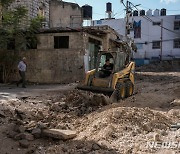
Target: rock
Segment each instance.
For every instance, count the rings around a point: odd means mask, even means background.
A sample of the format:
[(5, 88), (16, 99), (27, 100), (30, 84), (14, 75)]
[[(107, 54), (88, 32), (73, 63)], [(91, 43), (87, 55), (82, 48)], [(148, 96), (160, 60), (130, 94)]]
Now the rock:
[(45, 123), (39, 122), (37, 125), (38, 128), (42, 129), (46, 129), (47, 127), (47, 123)]
[(6, 117), (4, 112), (0, 110), (0, 116), (1, 118), (5, 118)]
[(19, 141), (19, 145), (24, 148), (28, 148), (30, 144), (27, 140), (24, 139)]
[(101, 100), (102, 105), (107, 105), (111, 103), (109, 98), (102, 94), (101, 96), (100, 94)]
[(34, 136), (29, 133), (19, 133), (21, 134), (17, 134), (14, 138), (16, 140), (23, 140), (24, 139), (29, 141), (33, 141), (34, 140)]
[(122, 110), (115, 110), (113, 113), (112, 117), (116, 119), (117, 119), (121, 118), (122, 114)]
[(21, 125), (20, 127), (19, 125), (18, 132), (20, 133), (24, 133), (26, 129), (25, 128), (25, 127)]
[(164, 129), (161, 133), (162, 137), (163, 136), (169, 135), (168, 134)]
[(14, 138), (18, 133), (14, 131), (11, 131), (7, 133), (7, 136), (10, 138)]
[(98, 105), (102, 104), (102, 100), (101, 95), (93, 95), (93, 97), (90, 103), (92, 104), (90, 105), (96, 106), (100, 106)]
[(100, 150), (101, 148), (98, 144), (94, 143), (92, 146), (92, 150)]
[(154, 136), (154, 141), (161, 141), (160, 136), (159, 134), (155, 133)]
[(142, 129), (148, 132), (151, 132), (152, 130), (149, 124), (144, 124), (142, 127), (144, 128)]
[(26, 133), (25, 134), (25, 139), (29, 141), (33, 141), (34, 140), (34, 136), (32, 134)]
[(57, 103), (53, 103), (50, 108), (51, 111), (56, 111), (57, 112), (61, 110), (61, 106), (60, 106), (59, 102), (55, 102)]
[(169, 104), (176, 106), (180, 106), (180, 99), (175, 99), (174, 101)]
[(180, 127), (180, 123), (176, 123), (178, 124), (171, 125), (171, 128), (174, 128), (179, 129)]
[(18, 109), (14, 109), (16, 110), (14, 111), (16, 115), (16, 118), (22, 120), (26, 118), (26, 114), (22, 111)]
[(76, 132), (75, 131), (67, 130), (53, 129), (46, 129), (42, 131), (45, 136), (54, 138), (59, 139), (66, 140), (71, 139), (75, 137), (76, 137)]
[(41, 136), (41, 129), (39, 128), (34, 128), (31, 133), (32, 133), (32, 135), (36, 138), (40, 138)]
[(156, 153), (158, 154), (174, 154), (176, 153), (172, 150), (160, 150), (160, 151)]

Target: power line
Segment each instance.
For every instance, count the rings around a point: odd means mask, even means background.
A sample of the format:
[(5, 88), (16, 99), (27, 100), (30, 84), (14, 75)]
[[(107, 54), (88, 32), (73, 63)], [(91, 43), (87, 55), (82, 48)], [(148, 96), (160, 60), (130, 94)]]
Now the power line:
[[(177, 33), (161, 25), (156, 25), (166, 30), (176, 34), (180, 35), (180, 33)], [(146, 15), (142, 16), (142, 17), (149, 21), (153, 23), (154, 21), (147, 16)], [(138, 12), (139, 10), (134, 4), (130, 2), (136, 9)]]

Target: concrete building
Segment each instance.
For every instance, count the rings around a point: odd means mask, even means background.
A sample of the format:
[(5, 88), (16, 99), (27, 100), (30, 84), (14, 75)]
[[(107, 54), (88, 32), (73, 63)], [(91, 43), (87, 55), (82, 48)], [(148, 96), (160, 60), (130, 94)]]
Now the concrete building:
[[(21, 51), (21, 55), (27, 57), (28, 68), (27, 75), (27, 80), (31, 82), (44, 83), (68, 83), (78, 81), (83, 79), (86, 71), (90, 70), (95, 68), (97, 55), (100, 47), (104, 50), (120, 50), (120, 46), (122, 45), (122, 42), (117, 42), (118, 34), (112, 29), (108, 26), (102, 26), (100, 27), (87, 27), (79, 29), (62, 28), (46, 29), (42, 30), (38, 35), (38, 42), (37, 49), (33, 49), (22, 52)], [(13, 79), (18, 77), (13, 76)]]
[(23, 6), (27, 8), (28, 12), (27, 14), (27, 18), (25, 18), (23, 22), (24, 22), (24, 25), (28, 25), (30, 22), (30, 20), (38, 16), (39, 15), (45, 18), (45, 21), (43, 23), (43, 27), (45, 28), (49, 27), (49, 0), (15, 0), (15, 2), (13, 2), (9, 8), (11, 9), (15, 8), (19, 6)]
[[(159, 10), (155, 10), (154, 15), (152, 15), (152, 11), (147, 12), (148, 18), (145, 16), (131, 16), (129, 20), (129, 26), (130, 30), (128, 36), (134, 39), (138, 49), (138, 53), (134, 53), (134, 58), (139, 59), (147, 59), (145, 58), (153, 59), (157, 59), (162, 56), (162, 59), (170, 59), (173, 57), (180, 57), (180, 15), (161, 15), (160, 17), (160, 12)], [(107, 25), (116, 30), (119, 34), (124, 35), (125, 35), (125, 22), (126, 24), (125, 18), (120, 18), (122, 19), (105, 19), (93, 21), (92, 25)]]
[(50, 28), (59, 27), (68, 27), (75, 28), (82, 27), (83, 20), (82, 15), (82, 11), (81, 7), (77, 4), (76, 3), (72, 3), (56, 0), (51, 0), (50, 3)]

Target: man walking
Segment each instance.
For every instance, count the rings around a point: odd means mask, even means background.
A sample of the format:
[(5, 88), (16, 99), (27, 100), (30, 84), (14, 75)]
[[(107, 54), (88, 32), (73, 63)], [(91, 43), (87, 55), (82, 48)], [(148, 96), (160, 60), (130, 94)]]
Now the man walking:
[(21, 78), (17, 83), (17, 85), (18, 87), (21, 82), (22, 84), (22, 88), (26, 88), (26, 83), (25, 79), (26, 81), (25, 77), (26, 67), (27, 67), (26, 63), (26, 59), (27, 58), (23, 57), (22, 61), (19, 62), (18, 67), (19, 73)]

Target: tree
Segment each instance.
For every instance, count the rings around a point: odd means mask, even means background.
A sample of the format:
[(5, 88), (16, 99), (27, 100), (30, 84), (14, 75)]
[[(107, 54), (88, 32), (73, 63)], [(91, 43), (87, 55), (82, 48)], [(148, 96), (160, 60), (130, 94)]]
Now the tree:
[(21, 50), (25, 50), (28, 48), (26, 47), (35, 46), (37, 43), (37, 39), (36, 34), (41, 27), (41, 23), (43, 20), (43, 18), (38, 16), (37, 18), (33, 19), (30, 22), (30, 26), (26, 25), (23, 24), (27, 16), (27, 10), (25, 7), (21, 6), (12, 9), (8, 9), (11, 4), (14, 0), (0, 0), (0, 4), (2, 8), (1, 11), (2, 19), (0, 25), (0, 64), (3, 68), (3, 78), (4, 82), (7, 82), (12, 73), (14, 73), (14, 66), (16, 66), (17, 59), (19, 59), (19, 53)]

